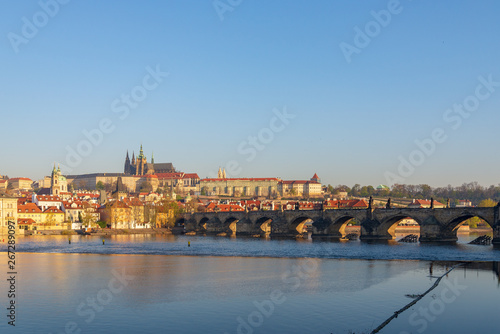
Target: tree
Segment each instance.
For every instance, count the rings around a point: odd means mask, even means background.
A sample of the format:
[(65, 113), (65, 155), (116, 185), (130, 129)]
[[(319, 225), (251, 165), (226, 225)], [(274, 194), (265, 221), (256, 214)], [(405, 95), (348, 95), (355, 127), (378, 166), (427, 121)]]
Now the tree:
[(105, 186), (103, 182), (102, 181), (98, 181), (96, 185), (96, 189), (99, 190), (104, 190), (105, 188)]
[(481, 201), (478, 206), (481, 207), (492, 207), (496, 206), (497, 203), (491, 199), (489, 198)]
[(297, 190), (296, 192), (295, 188), (292, 188), (289, 193), (290, 193), (291, 196), (293, 196), (297, 195)]
[(357, 197), (360, 196), (361, 189), (361, 185), (360, 184), (356, 184), (352, 187), (351, 192), (351, 194), (349, 195)]

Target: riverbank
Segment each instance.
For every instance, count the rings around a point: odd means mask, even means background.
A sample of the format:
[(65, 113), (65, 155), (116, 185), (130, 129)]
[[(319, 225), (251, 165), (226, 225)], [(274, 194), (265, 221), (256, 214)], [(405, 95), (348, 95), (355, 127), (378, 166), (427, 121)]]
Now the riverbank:
[(147, 234), (164, 234), (166, 235), (173, 234), (172, 230), (166, 228), (142, 229), (111, 229), (108, 228), (104, 229), (97, 229), (89, 233), (88, 234), (82, 231), (78, 230), (56, 230), (26, 231), (25, 236), (32, 235), (40, 236), (45, 235), (87, 235), (96, 236), (119, 235)]

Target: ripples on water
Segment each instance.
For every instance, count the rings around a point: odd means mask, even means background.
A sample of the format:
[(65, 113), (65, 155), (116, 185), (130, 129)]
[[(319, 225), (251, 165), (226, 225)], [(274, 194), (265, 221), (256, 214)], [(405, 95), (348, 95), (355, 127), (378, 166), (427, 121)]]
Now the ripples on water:
[(466, 243), (477, 236), (471, 235), (462, 235), (457, 243), (445, 244), (411, 243), (399, 243), (395, 241), (372, 242), (352, 241), (333, 242), (329, 241), (293, 240), (274, 240), (255, 238), (238, 238), (199, 236), (147, 235), (114, 235), (105, 238), (105, 245), (102, 244), (102, 237), (90, 236), (72, 236), (70, 245), (67, 236), (40, 236), (18, 237), (18, 252), (55, 253), (129, 254), (191, 255), (196, 256), (233, 256), (256, 257), (282, 257), (286, 258), (307, 257), (340, 259), (379, 259), (388, 260), (395, 259), (441, 261), (500, 261), (500, 247), (493, 246), (470, 245)]

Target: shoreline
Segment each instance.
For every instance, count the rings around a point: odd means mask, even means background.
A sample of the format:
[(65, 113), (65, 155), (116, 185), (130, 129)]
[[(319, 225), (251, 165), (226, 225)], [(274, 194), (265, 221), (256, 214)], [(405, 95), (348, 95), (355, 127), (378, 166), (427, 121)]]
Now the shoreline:
[(52, 230), (30, 231), (28, 232), (38, 232), (36, 233), (28, 233), (22, 236), (61, 236), (59, 235), (68, 236), (80, 235), (97, 236), (120, 235), (148, 234), (154, 234), (169, 235), (174, 234), (172, 230), (165, 228), (159, 228), (149, 229), (144, 228), (140, 229), (98, 229), (97, 231), (88, 233), (88, 234), (78, 230)]

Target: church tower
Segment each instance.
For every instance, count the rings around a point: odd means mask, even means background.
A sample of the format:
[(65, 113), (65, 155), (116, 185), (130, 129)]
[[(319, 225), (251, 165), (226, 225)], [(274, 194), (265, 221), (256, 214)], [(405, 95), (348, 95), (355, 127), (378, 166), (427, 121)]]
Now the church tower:
[(131, 165), (129, 155), (129, 153), (127, 149), (126, 160), (125, 158), (124, 172), (126, 175), (130, 175), (131, 173)]
[(59, 166), (58, 166), (57, 170), (54, 163), (54, 167), (51, 176), (51, 195), (54, 196), (59, 196), (62, 192), (66, 192), (67, 190), (67, 183), (66, 179), (62, 174)]
[(136, 175), (145, 175), (146, 171), (147, 160), (145, 154), (144, 156), (142, 145), (141, 146), (140, 152), (136, 160)]

